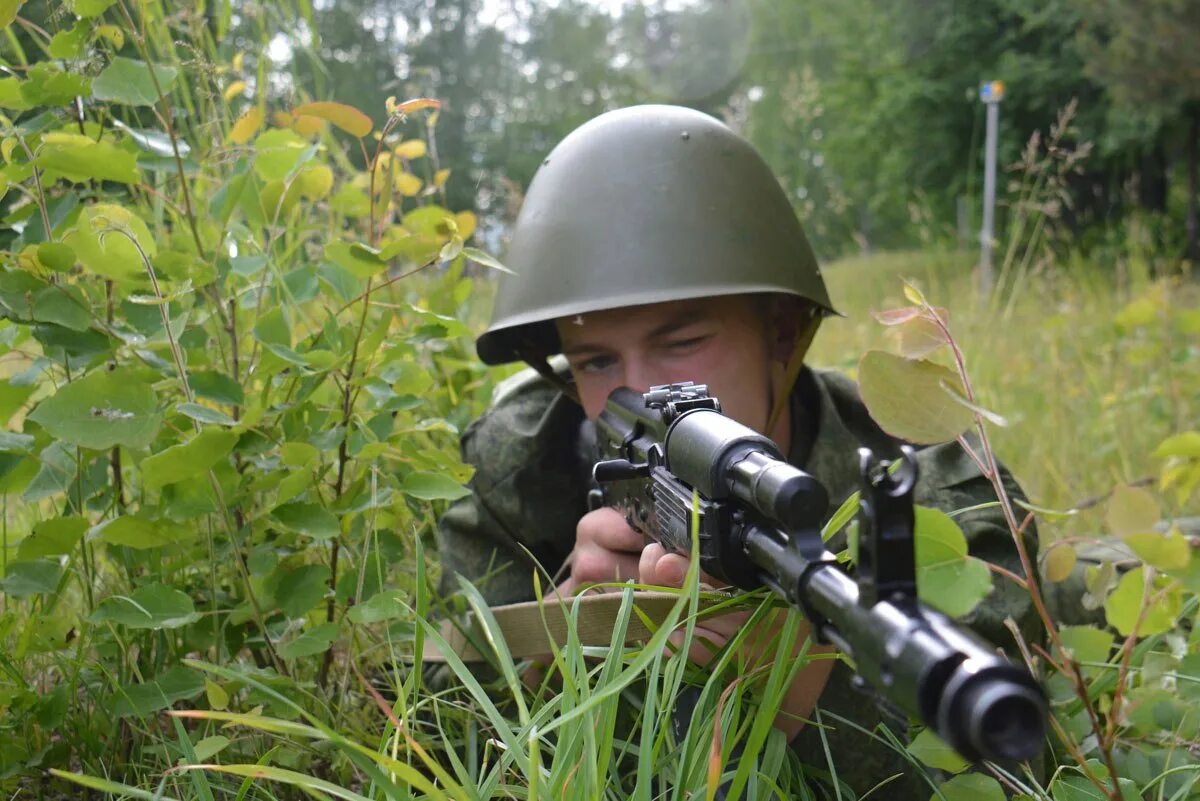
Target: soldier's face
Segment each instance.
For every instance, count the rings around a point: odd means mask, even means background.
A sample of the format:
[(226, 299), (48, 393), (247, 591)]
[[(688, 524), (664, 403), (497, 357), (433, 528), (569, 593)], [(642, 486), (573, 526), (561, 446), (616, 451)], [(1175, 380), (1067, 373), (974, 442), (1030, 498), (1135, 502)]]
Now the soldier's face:
[(556, 324), (587, 418), (596, 420), (612, 390), (623, 385), (642, 392), (654, 385), (686, 381), (707, 384), (711, 395), (719, 397), (725, 414), (762, 433), (769, 417), (771, 398), (771, 341), (767, 330), (769, 323), (762, 304), (747, 296), (729, 296), (652, 304), (591, 313), (557, 320)]

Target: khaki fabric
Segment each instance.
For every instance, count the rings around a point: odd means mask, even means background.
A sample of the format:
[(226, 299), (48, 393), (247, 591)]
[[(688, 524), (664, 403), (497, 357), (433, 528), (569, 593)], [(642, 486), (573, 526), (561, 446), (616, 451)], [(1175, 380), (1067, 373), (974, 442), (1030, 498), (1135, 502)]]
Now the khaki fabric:
[[(463, 433), (462, 457), (477, 469), (470, 486), (474, 494), (452, 504), (440, 521), (438, 532), (443, 594), (454, 593), (458, 573), (475, 583), (492, 606), (532, 601), (534, 571), (542, 571), (542, 587), (549, 586), (573, 547), (576, 523), (586, 512), (596, 434), (578, 406), (531, 370), (507, 382), (484, 415)], [(803, 369), (790, 402), (793, 436), (788, 458), (823, 482), (831, 498), (830, 515), (859, 485), (857, 448), (869, 447), (880, 457), (898, 457), (900, 443), (880, 430), (870, 418), (853, 381), (835, 371)], [(908, 762), (853, 728), (832, 723), (826, 716), (826, 737), (842, 778), (859, 794), (894, 774), (904, 774), (886, 789), (886, 798), (929, 798), (929, 786)], [(922, 448), (918, 452), (920, 478), (915, 494), (917, 503), (952, 512), (995, 501), (994, 491), (973, 460), (955, 443)], [(983, 636), (1015, 654), (1013, 639), (1003, 622), (1011, 617), (1029, 640), (1040, 640), (1039, 625), (1027, 593), (997, 577), (992, 594), (965, 620)], [(966, 534), (971, 554), (1021, 575), (1019, 558), (999, 508), (970, 510), (955, 517)], [(871, 732), (883, 720), (872, 698), (852, 689), (849, 670), (839, 663), (821, 701), (822, 708)], [(808, 726), (793, 744), (811, 764), (824, 765), (823, 748), (815, 726)], [(1006, 471), (1003, 478), (1009, 492), (1021, 498), (1020, 489)], [(1036, 559), (1036, 536), (1033, 530), (1026, 532), (1030, 555)], [(834, 551), (845, 545), (834, 539)]]

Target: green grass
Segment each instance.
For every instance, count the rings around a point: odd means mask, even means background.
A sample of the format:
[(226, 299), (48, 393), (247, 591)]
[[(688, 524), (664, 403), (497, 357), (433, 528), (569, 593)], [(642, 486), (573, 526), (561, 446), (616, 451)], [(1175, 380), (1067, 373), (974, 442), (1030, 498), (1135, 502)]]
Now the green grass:
[[(984, 406), (1004, 417), (1009, 425), (992, 429), (995, 447), (1037, 504), (1062, 510), (1107, 494), (1115, 484), (1157, 476), (1163, 464), (1151, 452), (1168, 435), (1200, 427), (1200, 286), (1181, 278), (1131, 280), (1076, 260), (1025, 277), (1014, 291), (987, 305), (977, 293), (973, 272), (974, 252), (884, 254), (835, 262), (824, 271), (833, 300), (846, 319), (828, 319), (817, 336), (809, 360), (814, 365), (835, 367), (853, 374), (861, 354), (870, 348), (896, 349), (886, 328), (870, 317), (872, 311), (903, 306), (902, 279), (911, 279), (934, 305), (948, 309), (951, 330), (965, 353), (968, 369)], [(1170, 514), (1197, 514), (1196, 501), (1167, 510)], [(1068, 525), (1094, 528), (1099, 522), (1084, 514)]]

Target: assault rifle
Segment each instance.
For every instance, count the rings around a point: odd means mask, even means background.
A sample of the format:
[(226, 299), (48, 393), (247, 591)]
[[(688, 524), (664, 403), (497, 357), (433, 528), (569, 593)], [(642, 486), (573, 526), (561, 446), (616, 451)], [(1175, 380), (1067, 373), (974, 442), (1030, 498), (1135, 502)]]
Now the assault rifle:
[(624, 513), (631, 527), (662, 544), (667, 551), (692, 554), (691, 526), (694, 494), (698, 500), (699, 566), (712, 576), (747, 591), (766, 585), (805, 615), (817, 636), (851, 657), (858, 675), (891, 708), (920, 719), (967, 760), (1029, 759), (1042, 749), (1047, 706), (1042, 690), (1029, 673), (1006, 660), (973, 632), (917, 600), (912, 500), (917, 474), (912, 449), (904, 446), (899, 466), (877, 460), (867, 448), (859, 451), (862, 475), (858, 559), (855, 579), (846, 574), (820, 538), (828, 507), (827, 491), (815, 478), (784, 461), (773, 441), (723, 415), (717, 398), (708, 396), (707, 387), (689, 382), (651, 387), (645, 394), (622, 387), (611, 394), (597, 424), (600, 459), (592, 469), (605, 503)]

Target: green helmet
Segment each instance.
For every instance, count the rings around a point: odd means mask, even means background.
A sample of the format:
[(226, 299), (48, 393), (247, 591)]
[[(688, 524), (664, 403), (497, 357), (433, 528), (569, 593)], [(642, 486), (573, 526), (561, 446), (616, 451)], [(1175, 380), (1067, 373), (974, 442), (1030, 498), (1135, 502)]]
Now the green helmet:
[(785, 293), (806, 299), (828, 313), (834, 313), (813, 252), (783, 190), (754, 148), (717, 119), (692, 109), (662, 105), (642, 105), (605, 113), (570, 133), (551, 153), (534, 176), (513, 231), (506, 264), (517, 275), (500, 277), (492, 324), (476, 343), (479, 356), (487, 364), (544, 358), (560, 350), (554, 319), (607, 309), (676, 300), (747, 293)]

